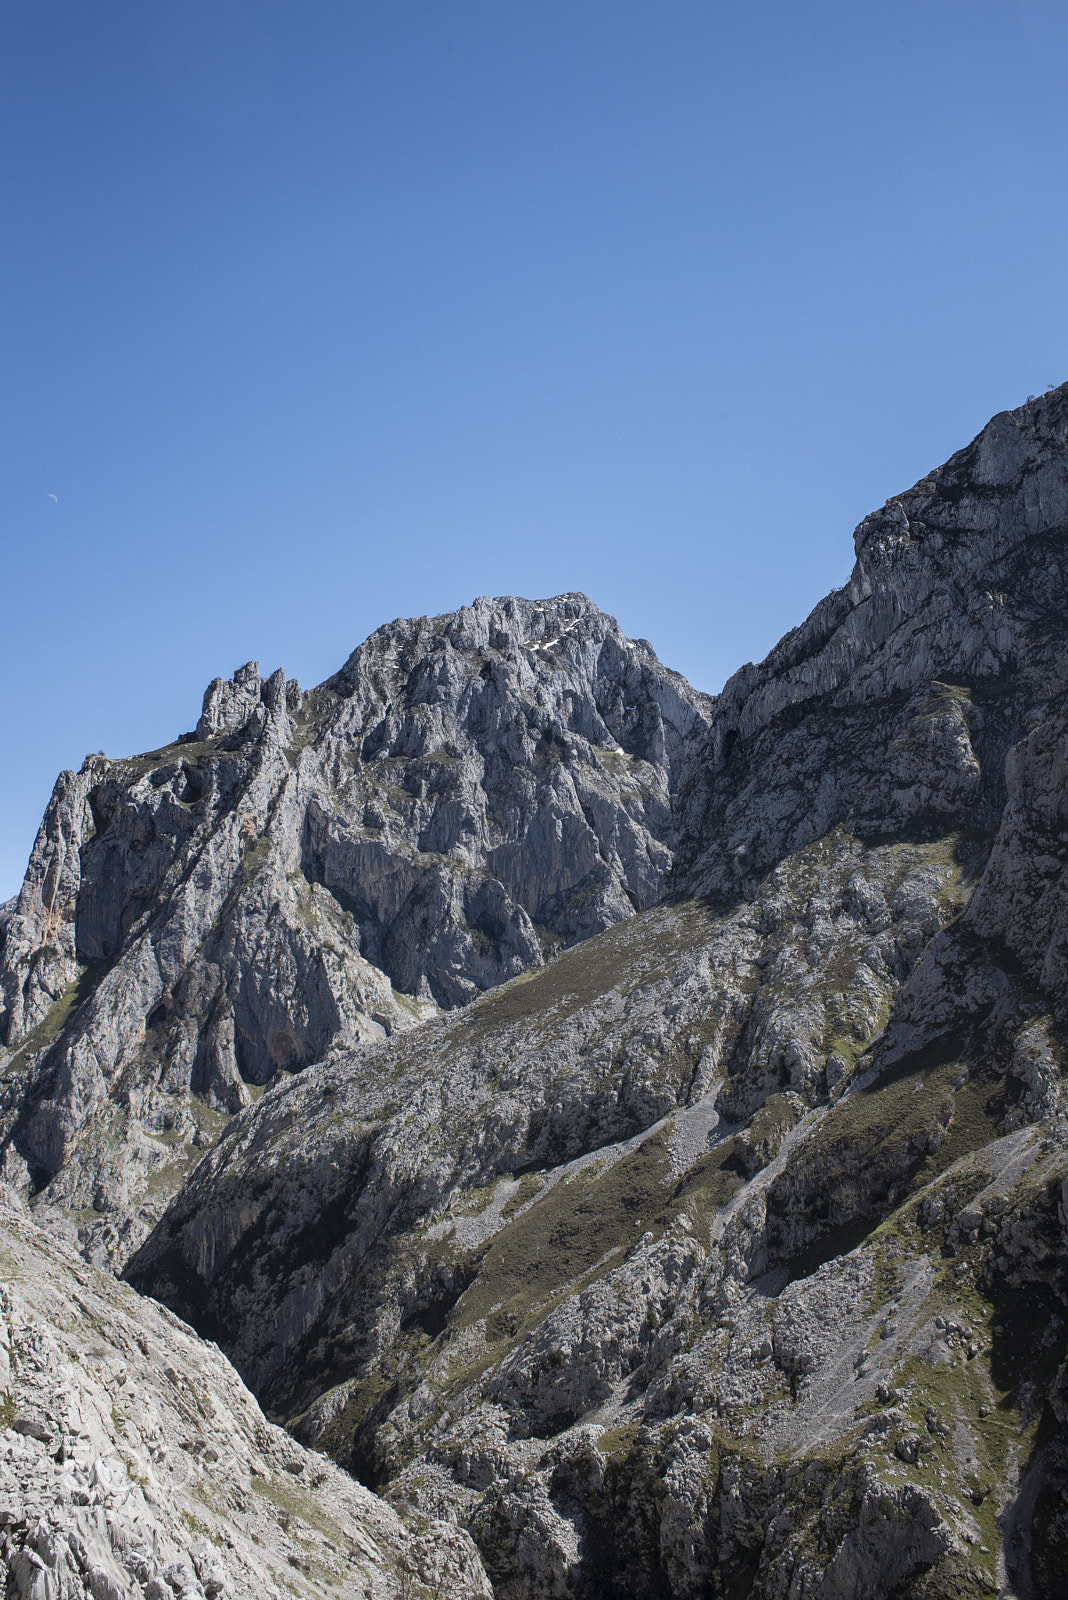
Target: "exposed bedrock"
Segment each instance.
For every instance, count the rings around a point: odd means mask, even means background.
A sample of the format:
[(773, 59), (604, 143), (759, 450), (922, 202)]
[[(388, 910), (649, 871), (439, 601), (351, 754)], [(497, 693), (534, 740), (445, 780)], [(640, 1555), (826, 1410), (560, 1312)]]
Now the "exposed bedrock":
[(453, 1526), (412, 1515), (402, 1521), (387, 1505), (269, 1423), (226, 1359), (162, 1308), (148, 1304), (35, 1226), (26, 1211), (0, 1184), (0, 1383), (4, 1397), (0, 1449), (0, 1566), (7, 1594), (38, 1600), (107, 1600), (180, 1596), (187, 1600), (339, 1600), (357, 1593), (375, 1600), (392, 1600), (403, 1587), (489, 1600), (490, 1589), (469, 1538)]
[(92, 1258), (120, 1260), (137, 1244), (223, 1122), (278, 1072), (294, 1072), (334, 1051), (385, 1039), (543, 962), (557, 950), (658, 901), (674, 848), (671, 791), (688, 740), (706, 724), (708, 702), (579, 594), (548, 601), (482, 600), (450, 616), (393, 623), (374, 634), (327, 684), (306, 694), (280, 672), (262, 680), (254, 662), (209, 686), (196, 732), (159, 751), (120, 762), (96, 756), (58, 780), (19, 897), (0, 932), (0, 1033), (8, 1053), (1, 1114), (6, 1175), (74, 1225)]
[(996, 828), (1005, 798), (1005, 756), (1064, 687), (1064, 628), (1068, 605), (1068, 448), (1068, 402), (1063, 388), (992, 420), (972, 444), (858, 525), (855, 536), (856, 562), (849, 584), (827, 598), (758, 665), (740, 668), (718, 697), (706, 744), (680, 786), (675, 882), (680, 889), (724, 901), (748, 892), (777, 859), (844, 822), (868, 836), (908, 828), (942, 829), (947, 818), (978, 828)]
[[(598, 854), (633, 911), (597, 932), (462, 1009), (333, 1055), (240, 1110), (131, 1263), (129, 1276), (220, 1342), (255, 1389), (298, 1435), (392, 1496), (471, 1530), (499, 1595), (516, 1600), (603, 1596), (890, 1597), (1056, 1594), (1068, 1549), (1064, 1511), (1068, 1127), (1064, 1097), (1066, 642), (1067, 395), (1060, 391), (993, 421), (973, 445), (859, 527), (855, 576), (762, 664), (739, 672), (712, 706), (662, 717), (672, 876), (650, 904), (622, 846)], [(375, 839), (390, 826), (381, 784), (356, 828), (325, 805), (302, 813), (302, 869), (351, 909), (373, 961), (412, 960), (453, 919), (478, 917), (471, 883), (443, 885), (410, 947), (391, 940), (405, 879), (375, 889)], [(544, 899), (557, 860), (532, 822), (531, 877), (501, 865), (494, 878), (545, 944)], [(423, 724), (382, 712), (360, 767), (405, 759)], [(445, 808), (419, 850), (465, 850), (484, 823)], [(517, 914), (507, 935), (481, 931), (511, 961), (526, 930)], [(634, 762), (652, 747), (629, 744), (601, 706), (602, 723)], [(604, 749), (576, 720), (570, 749)], [(652, 838), (655, 791), (647, 788), (639, 812)]]

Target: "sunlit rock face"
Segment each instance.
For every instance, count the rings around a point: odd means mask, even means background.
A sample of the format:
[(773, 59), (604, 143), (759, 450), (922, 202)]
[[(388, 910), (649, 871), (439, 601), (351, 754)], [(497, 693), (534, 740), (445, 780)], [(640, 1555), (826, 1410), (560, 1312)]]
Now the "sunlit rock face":
[(451, 1525), (407, 1521), (320, 1456), (307, 1451), (266, 1418), (225, 1357), (162, 1308), (144, 1300), (38, 1227), (8, 1187), (0, 1184), (0, 1383), (4, 1399), (0, 1437), (0, 1564), (8, 1595), (44, 1600), (100, 1600), (100, 1596), (196, 1600), (346, 1600), (355, 1593), (376, 1600), (395, 1600), (399, 1576), (428, 1590), (490, 1600), (491, 1591), (469, 1537)]
[[(712, 705), (662, 717), (673, 862), (654, 904), (643, 901), (622, 849), (614, 873), (635, 912), (584, 939), (470, 1004), (310, 1066), (237, 1114), (130, 1264), (128, 1277), (220, 1341), (251, 1385), (297, 1434), (376, 1487), (471, 1531), (498, 1595), (520, 1600), (750, 1596), (760, 1600), (930, 1600), (985, 1593), (1059, 1595), (1067, 1562), (1068, 1108), (1065, 1087), (1068, 860), (1068, 394), (1062, 389), (992, 422), (970, 447), (859, 526), (854, 576), (759, 665), (742, 668)], [(359, 851), (341, 856), (336, 823), (310, 815), (305, 874), (358, 898)], [(360, 745), (361, 776), (405, 755), (405, 720), (385, 691), (372, 746)], [(445, 848), (466, 850), (484, 822), (442, 810)], [(496, 879), (539, 929), (531, 892), (501, 867)], [(391, 827), (381, 784), (364, 830)], [(631, 760), (650, 757), (619, 734), (599, 703), (602, 721)], [(545, 873), (540, 833), (529, 871)]]
[(325, 685), (306, 694), (279, 671), (262, 680), (254, 662), (209, 685), (196, 731), (157, 751), (124, 761), (95, 756), (58, 779), (19, 897), (0, 927), (0, 1034), (10, 1055), (4, 1117), (8, 1177), (77, 1218), (85, 1246), (95, 1258), (121, 1260), (142, 1238), (203, 1148), (273, 1075), (397, 1034), (551, 958), (556, 952), (658, 902), (674, 850), (672, 791), (689, 742), (706, 728), (709, 703), (580, 594), (539, 602), (482, 599), (452, 615), (395, 622), (377, 631)]
[[(106, 1418), (92, 1383), (77, 1402), (104, 1466), (85, 1467), (66, 1399), (76, 1348), (33, 1327), (73, 1272), (78, 1313), (104, 1325), (103, 1354), (151, 1383), (125, 1331), (138, 1301), (66, 1250), (59, 1231), (217, 1342), (258, 1397), (299, 1438), (418, 1518), (419, 1552), (389, 1520), (376, 1524), (401, 1592), (486, 1592), (469, 1537), (504, 1600), (880, 1599), (1059, 1593), (1067, 1563), (1068, 1045), (1068, 393), (1058, 391), (992, 422), (972, 445), (858, 527), (854, 575), (758, 666), (744, 666), (713, 701), (698, 694), (582, 597), (496, 601), (381, 628), (315, 691), (247, 666), (210, 686), (194, 733), (126, 762), (94, 757), (58, 781), (17, 903), (0, 909), (5, 1174), (34, 1207), (1, 1216), (13, 1271), (40, 1283), (3, 1301), (21, 1366), (7, 1459), (26, 1514), (4, 1548), (13, 1582), (44, 1585), (90, 1555), (111, 1578), (104, 1548), (64, 1519), (64, 1495), (97, 1494), (130, 1553), (139, 1484), (121, 1476), (123, 1403)], [(250, 1438), (274, 1481), (295, 1465), (229, 1386), (217, 1423), (243, 1496)], [(211, 1548), (156, 1531), (169, 1588), (217, 1583)], [(299, 1505), (348, 1529), (368, 1509), (324, 1469)], [(227, 1383), (222, 1355), (179, 1339), (193, 1382)], [(186, 1504), (142, 1429), (162, 1498), (164, 1524)], [(66, 1488), (52, 1442), (66, 1426), (78, 1466)], [(167, 1333), (158, 1306), (143, 1317), (151, 1348)], [(168, 1389), (152, 1390), (166, 1433)]]

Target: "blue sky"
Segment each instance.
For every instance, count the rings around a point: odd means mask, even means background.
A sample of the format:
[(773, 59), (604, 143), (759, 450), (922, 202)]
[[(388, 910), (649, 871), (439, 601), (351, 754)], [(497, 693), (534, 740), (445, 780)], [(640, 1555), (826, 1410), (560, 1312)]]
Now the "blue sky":
[(763, 653), (850, 569), (854, 523), (974, 435), (989, 416), (1068, 376), (1067, 6), (1034, 0), (723, 5), (703, 0), (4, 0), (0, 8), (0, 367), (5, 759), (0, 796), (0, 897), (15, 891), (56, 773), (98, 747), (116, 755), (158, 746), (194, 724), (206, 681), (253, 657), (309, 684), (325, 678), (372, 628), (395, 616), (450, 610), (480, 594), (585, 592), (704, 689)]

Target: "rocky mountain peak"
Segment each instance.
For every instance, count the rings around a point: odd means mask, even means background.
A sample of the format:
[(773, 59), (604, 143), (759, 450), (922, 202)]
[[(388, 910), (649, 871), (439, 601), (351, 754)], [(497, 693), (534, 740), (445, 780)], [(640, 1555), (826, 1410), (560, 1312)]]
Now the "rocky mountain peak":
[(447, 645), (458, 652), (485, 654), (490, 651), (512, 657), (521, 649), (531, 649), (561, 641), (565, 633), (578, 632), (578, 639), (589, 638), (602, 641), (609, 633), (622, 641), (623, 635), (615, 620), (600, 611), (585, 595), (575, 592), (533, 602), (515, 596), (495, 597), (484, 596), (450, 614), (413, 619), (398, 619), (378, 629), (352, 655), (339, 676), (357, 676), (361, 656), (406, 641), (420, 640), (426, 649), (440, 649)]
[[(232, 1121), (126, 1270), (130, 1280), (218, 1338), (247, 1379), (298, 1434), (370, 1484), (470, 1530), (499, 1595), (547, 1600), (596, 1596), (952, 1600), (962, 1595), (1061, 1595), (1068, 1549), (1068, 1294), (1066, 773), (1068, 769), (1068, 436), (1063, 390), (993, 421), (967, 449), (859, 525), (852, 579), (710, 704), (671, 714), (677, 686), (588, 615), (571, 632), (596, 642), (549, 646), (526, 611), (414, 625), (408, 657), (387, 629), (364, 646), (329, 737), (338, 790), (383, 768), (406, 772), (405, 828), (432, 826), (416, 765), (449, 737), (475, 773), (449, 849), (475, 852), (501, 817), (478, 788), (522, 814), (527, 774), (551, 818), (573, 789), (586, 811), (612, 757), (632, 770), (661, 747), (668, 761), (674, 867), (657, 905), (641, 906), (631, 856), (601, 854), (636, 909), (532, 972), (420, 1027), (336, 1056), (282, 1083)], [(338, 883), (358, 849), (346, 823), (347, 856), (322, 857), (320, 879)], [(521, 779), (483, 782), (505, 741)], [(559, 756), (547, 787), (538, 738), (546, 717)], [(646, 687), (638, 745), (619, 710), (637, 702), (630, 685)], [(493, 870), (521, 905), (526, 865), (509, 878), (502, 853)], [(524, 861), (550, 862), (532, 816)], [(546, 702), (538, 663), (562, 658)], [(397, 838), (402, 824), (380, 807), (382, 836)], [(514, 640), (498, 664), (493, 628)], [(654, 835), (652, 786), (639, 814)]]
[[(302, 700), (300, 685), (296, 680), (286, 681), (284, 671), (279, 667), (267, 680), (261, 680), (257, 662), (251, 661), (236, 670), (231, 680), (214, 679), (205, 692), (202, 710), (194, 735), (195, 740), (203, 741), (226, 732), (248, 730), (253, 737), (264, 731), (268, 717), (279, 718), (285, 712), (299, 710)], [(288, 723), (280, 729), (283, 739), (288, 732)]]
[[(527, 724), (537, 735), (556, 727), (561, 735), (576, 734), (593, 746), (662, 763), (676, 760), (706, 701), (679, 677), (663, 668), (649, 644), (628, 640), (616, 622), (581, 594), (573, 593), (542, 601), (484, 597), (450, 615), (394, 622), (376, 631), (351, 657), (330, 685), (355, 704), (343, 723), (347, 733), (378, 711), (395, 717), (396, 731), (372, 728), (370, 754), (400, 740), (413, 755), (446, 729), (444, 719), (458, 717), (475, 743), (491, 741), (514, 726), (514, 701), (522, 703)], [(399, 720), (407, 713), (402, 736)]]
[[(334, 1049), (382, 1039), (543, 963), (559, 950), (656, 903), (670, 870), (674, 840), (672, 788), (689, 742), (706, 728), (709, 702), (581, 594), (546, 600), (481, 599), (451, 615), (395, 621), (376, 631), (328, 682), (306, 694), (280, 670), (262, 679), (255, 661), (208, 685), (196, 731), (159, 750), (123, 761), (93, 757), (58, 779), (0, 955), (0, 1035), (19, 1066), (8, 1094), (8, 1170), (57, 1194), (68, 1179), (136, 1234), (141, 1185), (159, 1162), (139, 1130), (170, 1131), (177, 1109), (163, 1097), (186, 1096), (182, 1141), (195, 1150), (205, 1115), (229, 1115), (278, 1072), (294, 1072)], [(98, 1162), (80, 1147), (92, 1127)]]
[[(304, 694), (252, 663), (210, 686), (198, 730), (165, 749), (60, 775), (16, 908), (1, 912), (3, 1173), (37, 1212), (0, 1207), (18, 1293), (0, 1292), (15, 1426), (0, 1442), (19, 1484), (2, 1531), (11, 1575), (29, 1593), (103, 1561), (92, 1591), (226, 1592), (231, 1579), (208, 1547), (159, 1529), (188, 1508), (182, 1454), (201, 1496), (230, 1495), (212, 1539), (255, 1527), (254, 1573), (302, 1518), (299, 1592), (382, 1591), (393, 1561), (398, 1593), (485, 1592), (469, 1534), (499, 1595), (515, 1600), (702, 1600), (706, 1595), (921, 1600), (1061, 1594), (1068, 1555), (1068, 1113), (1068, 801), (1068, 397), (1063, 389), (992, 421), (972, 445), (860, 524), (851, 581), (709, 702), (578, 594), (537, 602), (503, 598), (379, 628), (329, 681)], [(289, 1431), (401, 1507), (418, 1539), (379, 1519), (364, 1576), (350, 1576), (373, 1505), (268, 1428), (215, 1349), (198, 1346), (159, 1301), (218, 1343)], [(43, 1222), (154, 1298), (137, 1341), (135, 1300), (35, 1226)], [(82, 1357), (146, 1388), (157, 1413), (137, 1420), (91, 1376)], [(288, 1510), (278, 1532), (250, 1509), (264, 1493)], [(71, 1540), (71, 1503), (108, 1515)], [(110, 1455), (90, 1467), (85, 1439)]]

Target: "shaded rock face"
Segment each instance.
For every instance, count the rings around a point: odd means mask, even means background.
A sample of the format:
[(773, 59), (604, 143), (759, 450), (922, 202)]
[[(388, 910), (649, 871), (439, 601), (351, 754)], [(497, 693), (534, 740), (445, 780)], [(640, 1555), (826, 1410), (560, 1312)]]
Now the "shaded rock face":
[(94, 757), (58, 780), (18, 899), (0, 928), (0, 1033), (9, 1053), (0, 1111), (6, 1174), (78, 1220), (83, 1244), (94, 1259), (120, 1259), (137, 1244), (219, 1125), (278, 1071), (292, 1072), (336, 1049), (382, 1040), (543, 962), (550, 953), (655, 903), (664, 886), (673, 846), (671, 792), (688, 740), (706, 725), (707, 702), (580, 595), (543, 602), (481, 600), (452, 616), (389, 624), (357, 650), (334, 680), (306, 695), (280, 672), (262, 680), (254, 662), (209, 686), (196, 732), (152, 754), (121, 762)]
[[(472, 1532), (498, 1595), (517, 1600), (603, 1596), (909, 1597), (1057, 1593), (1065, 1560), (1068, 1126), (1064, 1096), (1066, 629), (1061, 577), (1068, 533), (1068, 394), (1061, 391), (991, 424), (970, 448), (858, 529), (855, 578), (758, 666), (742, 669), (710, 709), (664, 746), (674, 807), (676, 897), (645, 908), (628, 878), (636, 912), (465, 1008), (345, 1052), (274, 1088), (234, 1118), (129, 1266), (129, 1277), (222, 1343), (248, 1381), (300, 1436), (372, 1484)], [(364, 860), (339, 821), (309, 811), (301, 843), (306, 873), (348, 895), (368, 928)], [(376, 723), (389, 762), (411, 736), (395, 709)], [(538, 928), (536, 896), (502, 869), (496, 881)], [(402, 820), (424, 826), (410, 773)], [(469, 818), (449, 837), (460, 850), (482, 824)], [(364, 831), (388, 824), (379, 789)]]
[(1064, 870), (1068, 854), (1068, 709), (1061, 693), (1051, 713), (1011, 753), (1005, 767), (1009, 795), (985, 880), (968, 912), (971, 923), (982, 936), (1002, 938), (1033, 979), (1049, 995), (1062, 1021), (1068, 1016), (1068, 908)]
[(749, 892), (776, 861), (842, 822), (867, 837), (917, 828), (938, 832), (950, 821), (985, 829), (996, 828), (1005, 798), (1005, 757), (1064, 685), (1064, 641), (1068, 599), (1068, 402), (1062, 388), (1019, 410), (996, 416), (971, 445), (860, 524), (855, 533), (856, 562), (849, 584), (826, 599), (757, 666), (744, 666), (720, 694), (703, 752), (692, 764), (680, 792), (675, 882), (679, 890), (726, 902)]

